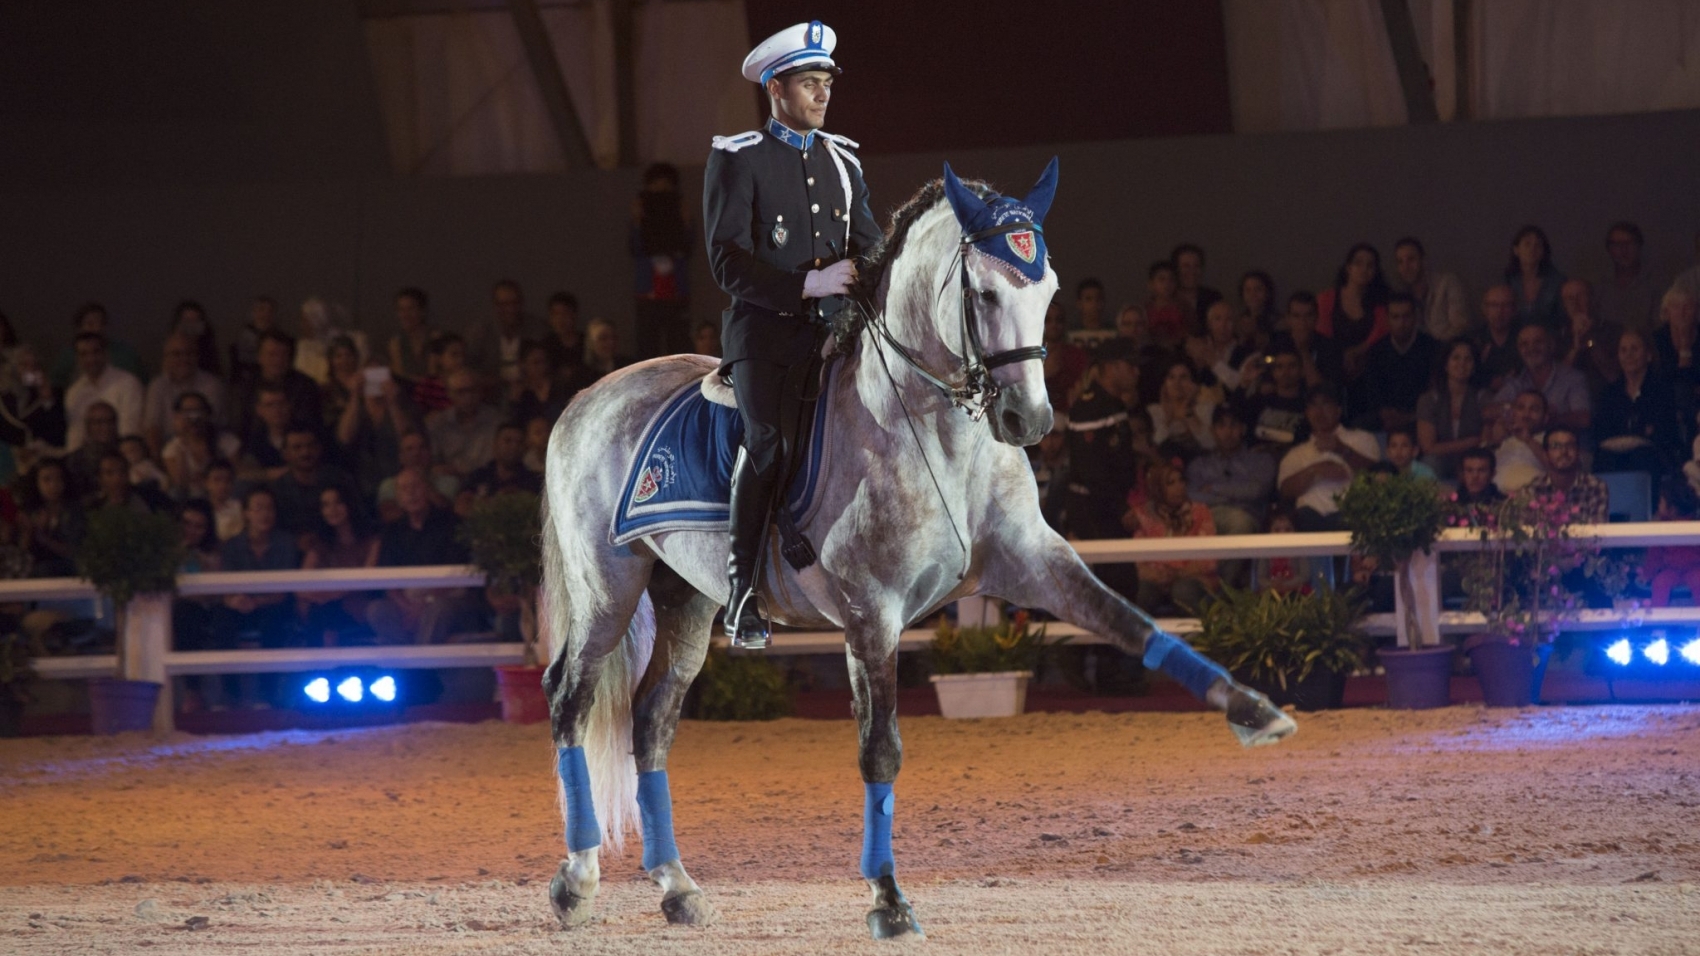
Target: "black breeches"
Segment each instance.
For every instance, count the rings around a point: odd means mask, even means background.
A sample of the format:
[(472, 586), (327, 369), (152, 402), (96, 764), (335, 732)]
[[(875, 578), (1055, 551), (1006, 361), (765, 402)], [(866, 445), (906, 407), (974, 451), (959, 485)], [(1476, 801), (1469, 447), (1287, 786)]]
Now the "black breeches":
[(782, 423), (783, 403), (786, 399), (786, 383), (789, 367), (756, 359), (745, 359), (732, 366), (733, 387), (744, 427), (743, 445), (756, 471), (764, 480), (777, 478), (784, 461), (784, 448)]

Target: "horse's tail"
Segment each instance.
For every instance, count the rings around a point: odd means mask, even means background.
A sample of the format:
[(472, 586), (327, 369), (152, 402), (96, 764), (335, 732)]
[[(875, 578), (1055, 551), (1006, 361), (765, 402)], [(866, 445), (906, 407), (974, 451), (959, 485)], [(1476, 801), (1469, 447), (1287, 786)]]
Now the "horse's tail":
[[(637, 685), (648, 665), (655, 638), (654, 604), (645, 590), (619, 644), (603, 660), (581, 740), (591, 780), (596, 813), (604, 832), (603, 848), (615, 854), (622, 853), (626, 832), (638, 830), (637, 781), (632, 739), (632, 700)], [(592, 576), (597, 565), (587, 543), (571, 528), (555, 526), (545, 494), (542, 509), (542, 550), (543, 580), (538, 609), (539, 626), (545, 630), (553, 658), (570, 671), (579, 667), (582, 645), (590, 636), (584, 627), (573, 628), (573, 601), (603, 603), (609, 594), (603, 581)], [(566, 806), (560, 780), (556, 777), (558, 800), (565, 820)], [(579, 609), (579, 621), (590, 618)]]

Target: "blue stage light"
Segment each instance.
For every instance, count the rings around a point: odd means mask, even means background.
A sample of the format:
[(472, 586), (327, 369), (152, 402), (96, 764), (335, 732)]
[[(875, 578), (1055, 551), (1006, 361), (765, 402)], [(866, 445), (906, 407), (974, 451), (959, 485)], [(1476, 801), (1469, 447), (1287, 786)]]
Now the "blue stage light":
[(397, 689), (395, 680), (392, 676), (384, 675), (371, 682), (367, 688), (373, 697), (380, 701), (387, 703), (393, 702), (396, 698)]
[(1642, 654), (1647, 660), (1656, 665), (1663, 666), (1668, 662), (1670, 654), (1669, 644), (1665, 638), (1660, 637), (1642, 648)]
[(303, 689), (304, 693), (308, 698), (316, 703), (323, 704), (328, 702), (330, 698), (330, 683), (325, 677), (318, 677), (307, 683)]
[(1633, 648), (1628, 638), (1621, 638), (1605, 648), (1605, 656), (1614, 663), (1623, 666), (1628, 666), (1633, 658)]
[(350, 676), (339, 683), (336, 688), (338, 695), (350, 703), (358, 703), (363, 699), (364, 693), (363, 684), (358, 677)]
[(1680, 649), (1679, 654), (1683, 659), (1694, 665), (1700, 666), (1700, 637), (1696, 637)]

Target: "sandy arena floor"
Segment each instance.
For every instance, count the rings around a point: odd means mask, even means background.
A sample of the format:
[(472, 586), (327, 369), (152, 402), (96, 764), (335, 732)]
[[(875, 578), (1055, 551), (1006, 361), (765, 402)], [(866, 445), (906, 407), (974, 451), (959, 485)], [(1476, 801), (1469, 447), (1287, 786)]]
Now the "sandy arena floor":
[[(1242, 752), (1215, 714), (1033, 715), (1006, 721), (905, 720), (906, 768), (898, 783), (898, 869), (936, 953), (1464, 953), (1507, 954), (1700, 953), (1700, 706), (1564, 708), (1500, 712), (1465, 707), (1410, 715), (1362, 709), (1304, 716), (1297, 737), (1278, 747)], [(62, 738), (0, 741), (0, 953), (644, 953), (827, 953), (883, 951), (864, 936), (865, 889), (853, 872), (860, 842), (861, 797), (850, 722), (786, 721), (767, 724), (686, 724), (671, 763), (680, 845), (721, 918), (706, 931), (666, 927), (633, 851), (605, 862), (599, 923), (570, 933), (557, 928), (544, 892), (561, 851), (549, 743), (542, 726), (436, 725), (213, 738)]]

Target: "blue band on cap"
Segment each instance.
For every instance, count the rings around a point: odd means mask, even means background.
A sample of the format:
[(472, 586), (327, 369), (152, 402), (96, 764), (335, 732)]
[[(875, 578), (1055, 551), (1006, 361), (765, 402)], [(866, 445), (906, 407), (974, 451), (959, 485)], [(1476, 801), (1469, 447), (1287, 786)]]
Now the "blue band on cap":
[(865, 783), (864, 840), (860, 864), (861, 876), (870, 880), (885, 876), (894, 876), (895, 866), (891, 845), (892, 824), (894, 809), (893, 785), (889, 783), (871, 783)]
[(599, 846), (601, 829), (595, 811), (588, 768), (582, 747), (569, 747), (558, 750), (558, 772), (563, 785), (566, 820), (565, 838), (569, 851), (577, 852)]
[(828, 68), (837, 66), (832, 58), (820, 48), (798, 50), (781, 57), (762, 71), (759, 82), (763, 85), (779, 73), (816, 62)]
[(656, 770), (638, 774), (637, 799), (640, 811), (643, 841), (642, 866), (647, 871), (680, 858), (675, 842), (668, 777), (666, 770)]
[(1202, 699), (1217, 680), (1231, 680), (1229, 673), (1218, 664), (1201, 655), (1189, 645), (1166, 633), (1160, 631), (1148, 636), (1142, 662), (1146, 668), (1161, 671), (1180, 683), (1197, 698)]

